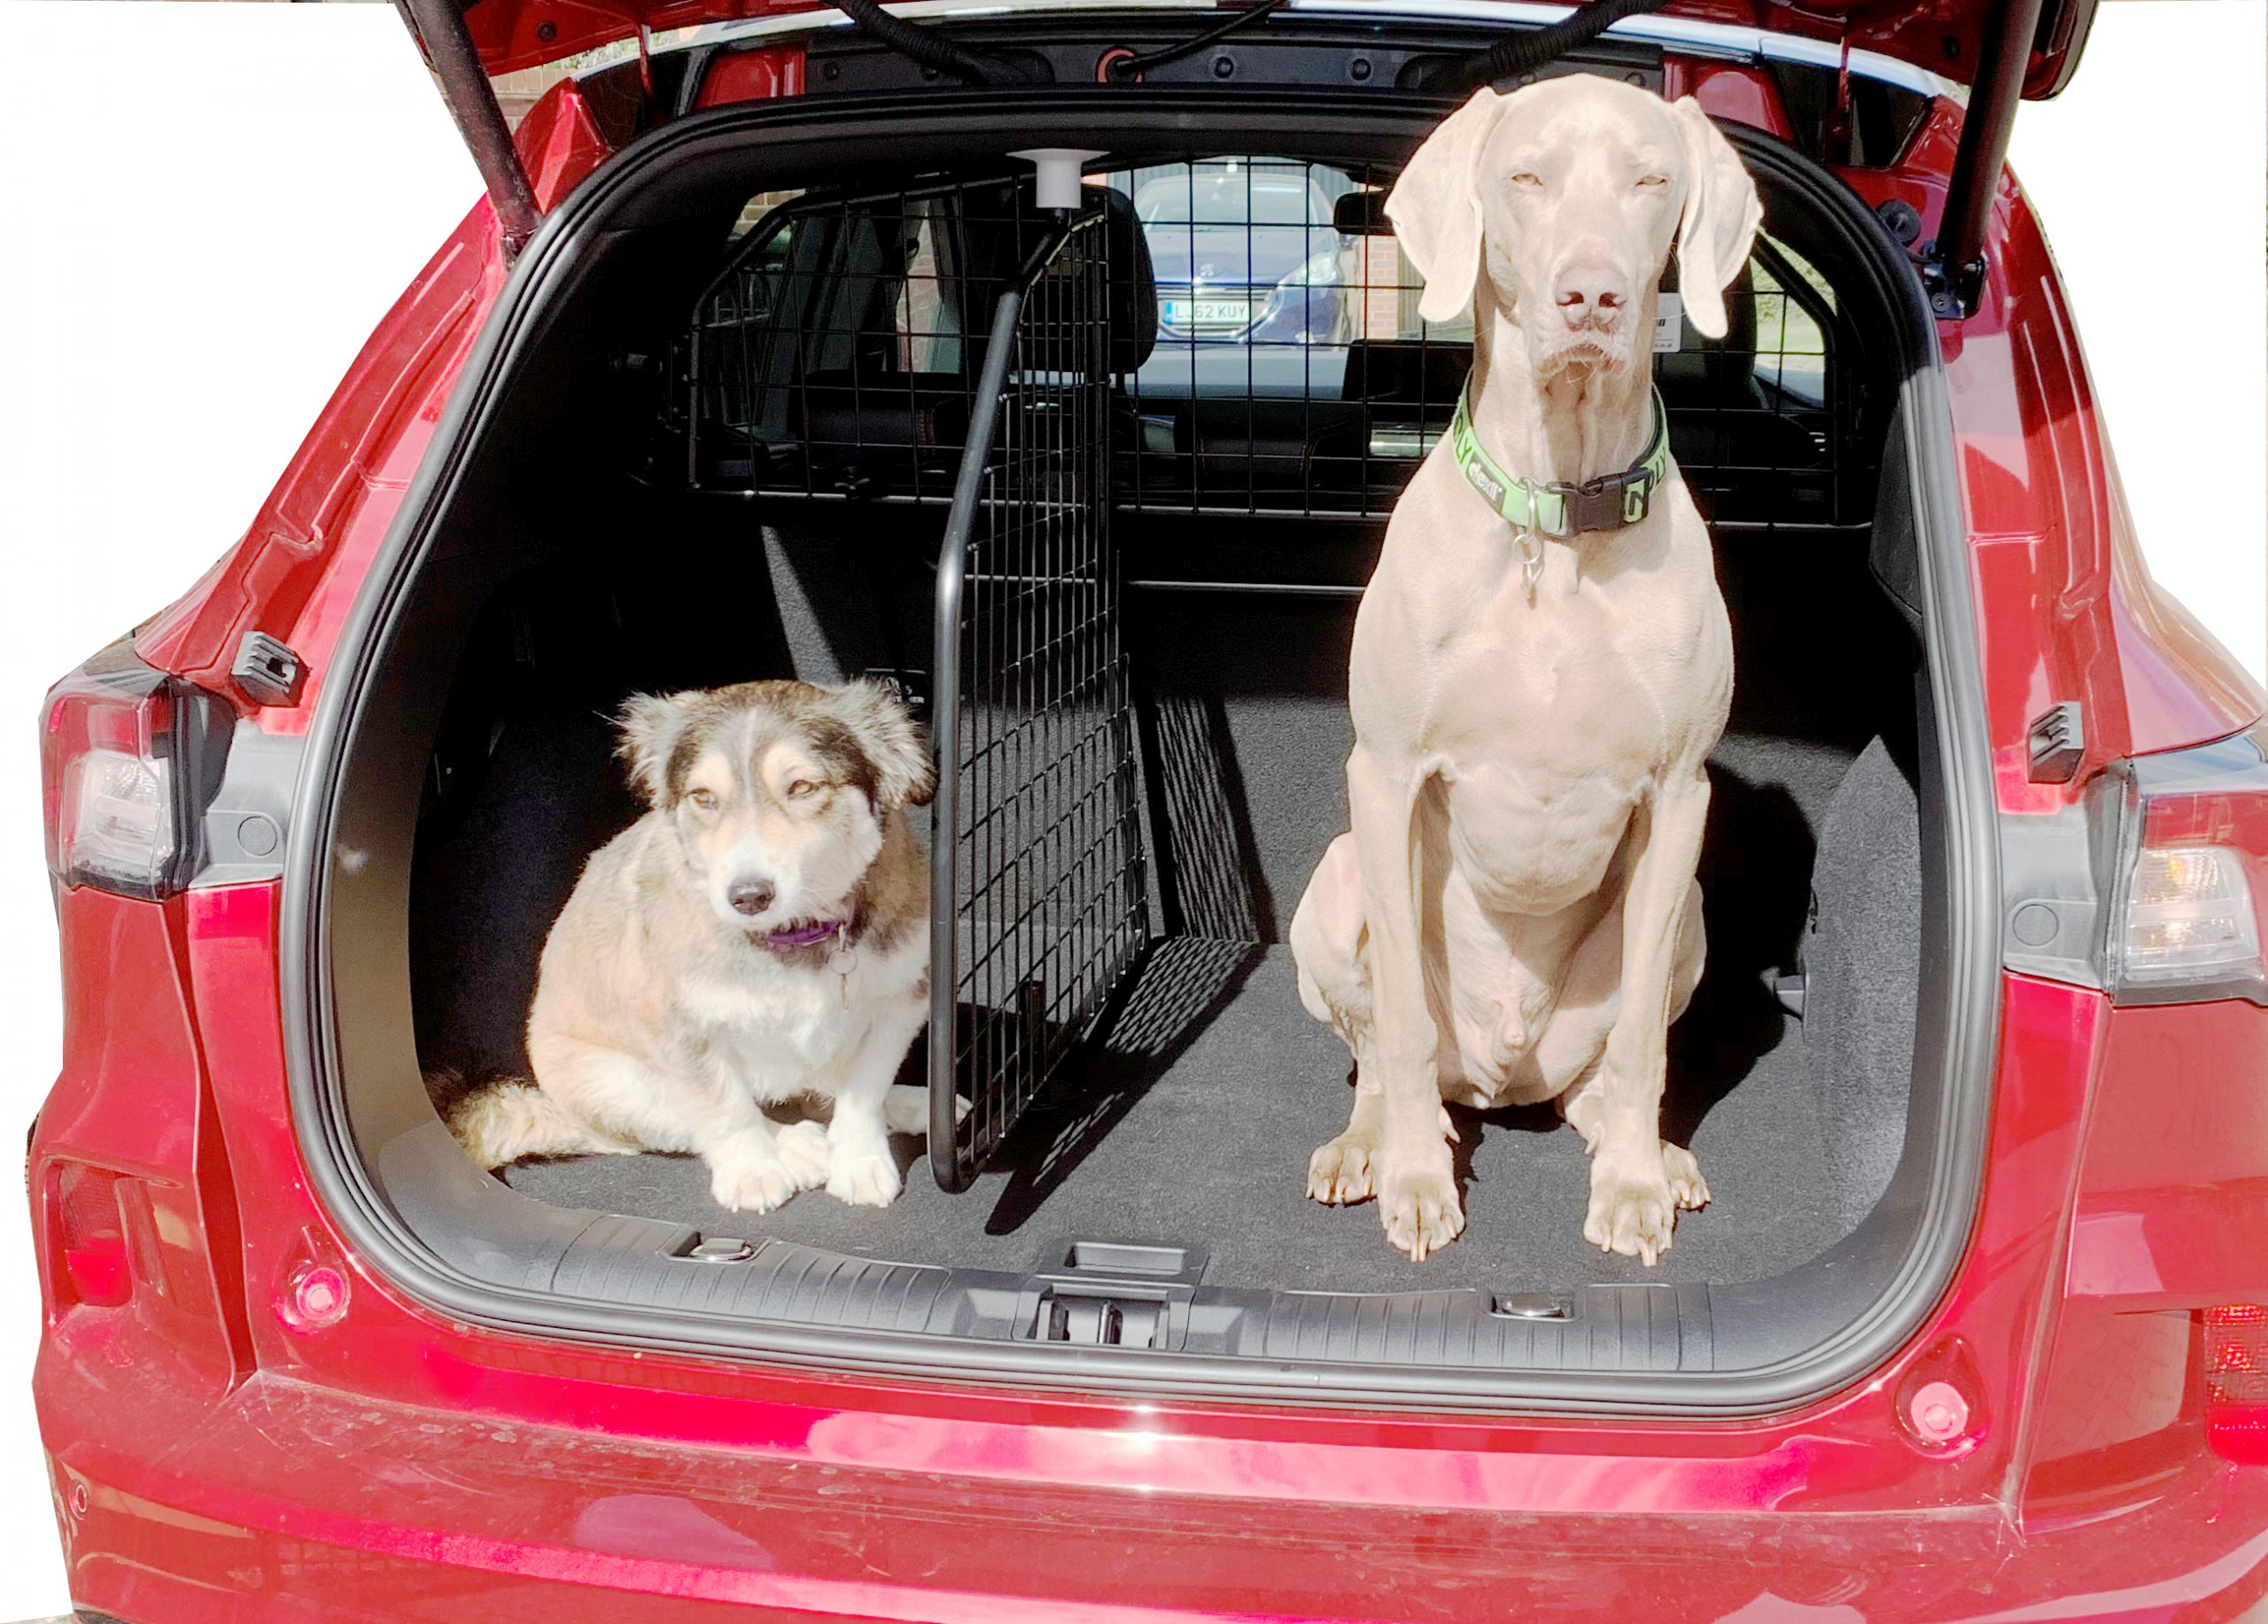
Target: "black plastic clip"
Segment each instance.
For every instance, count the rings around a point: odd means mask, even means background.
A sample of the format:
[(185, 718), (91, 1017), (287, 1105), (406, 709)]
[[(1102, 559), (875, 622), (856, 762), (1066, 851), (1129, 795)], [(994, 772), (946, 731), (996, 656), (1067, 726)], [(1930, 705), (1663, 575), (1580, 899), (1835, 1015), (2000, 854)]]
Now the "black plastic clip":
[(2069, 783), (2075, 777), (2085, 755), (2085, 744), (2081, 704), (2074, 700), (2057, 703), (2031, 723), (2028, 731), (2028, 779), (2036, 783)]
[(245, 695), (260, 706), (295, 705), (304, 686), (305, 666), (298, 655), (277, 639), (255, 629), (245, 634), (230, 670), (231, 677)]

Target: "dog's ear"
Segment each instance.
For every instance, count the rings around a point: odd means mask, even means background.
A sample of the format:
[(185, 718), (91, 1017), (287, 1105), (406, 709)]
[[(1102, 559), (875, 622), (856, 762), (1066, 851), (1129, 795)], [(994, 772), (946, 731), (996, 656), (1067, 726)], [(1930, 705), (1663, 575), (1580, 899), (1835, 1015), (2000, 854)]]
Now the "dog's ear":
[(926, 736), (893, 686), (863, 678), (831, 691), (829, 708), (850, 733), (856, 746), (873, 769), (874, 802), (878, 811), (888, 812), (908, 804), (927, 804), (935, 794), (935, 767)]
[(695, 696), (691, 693), (666, 695), (637, 695), (627, 700), (615, 719), (619, 735), (617, 751), (627, 765), (633, 783), (650, 805), (659, 808), (667, 803), (670, 765), (692, 721), (693, 709), (687, 702)]
[(1724, 338), (1728, 326), (1722, 295), (1747, 260), (1762, 214), (1756, 187), (1733, 147), (1690, 96), (1674, 104), (1683, 135), (1687, 187), (1678, 234), (1679, 287), (1685, 315), (1700, 335), (1712, 339)]
[(1469, 312), (1482, 265), (1483, 220), (1476, 173), (1482, 147), (1508, 98), (1484, 86), (1430, 134), (1403, 168), (1384, 206), (1403, 253), (1425, 283), (1418, 312), (1427, 322), (1451, 322)]

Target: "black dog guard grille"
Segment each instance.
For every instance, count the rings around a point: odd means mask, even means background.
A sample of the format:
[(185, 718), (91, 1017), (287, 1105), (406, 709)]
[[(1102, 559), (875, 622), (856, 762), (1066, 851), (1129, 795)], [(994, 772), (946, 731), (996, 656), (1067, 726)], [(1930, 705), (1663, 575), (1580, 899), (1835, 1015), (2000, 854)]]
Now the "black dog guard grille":
[[(1111, 331), (1108, 486), (1120, 511), (1382, 519), (1449, 422), (1472, 356), (1468, 325), (1425, 323), (1416, 313), (1420, 286), (1382, 218), (1391, 171), (1264, 158), (1225, 157), (1122, 169), (1089, 182), (1118, 216), (1106, 314)], [(1029, 182), (988, 178), (789, 200), (760, 217), (699, 301), (687, 343), (684, 441), (687, 479), (695, 487), (829, 499), (948, 502), (967, 434), (990, 311), (1046, 222), (1029, 203)], [(1882, 402), (1867, 399), (1863, 345), (1831, 285), (1789, 243), (1767, 236), (1726, 297), (1729, 332), (1705, 341), (1687, 325), (1657, 364), (1680, 468), (1707, 517), (1722, 531), (1800, 532), (1865, 524), (1871, 514)]]
[(1110, 534), (1108, 260), (1103, 210), (1057, 224), (997, 304), (939, 561), (935, 634), (935, 734), (941, 764), (932, 824), (932, 997), (928, 1069), (933, 1171), (947, 1190), (965, 1187), (1131, 972), (1149, 935), (1136, 810), (1134, 737), (1120, 627), (1120, 571)]

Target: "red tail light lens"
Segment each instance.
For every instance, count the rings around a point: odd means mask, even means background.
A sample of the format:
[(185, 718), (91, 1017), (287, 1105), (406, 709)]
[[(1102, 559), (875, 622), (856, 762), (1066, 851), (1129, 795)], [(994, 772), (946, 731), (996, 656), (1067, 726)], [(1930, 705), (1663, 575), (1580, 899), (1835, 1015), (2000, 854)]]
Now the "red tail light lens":
[(57, 1169), (54, 1186), (55, 1283), (58, 1294), (73, 1302), (107, 1307), (120, 1306), (131, 1297), (132, 1280), (124, 1220), (118, 1197), (120, 1177), (109, 1170), (66, 1162)]
[(2203, 1352), (2208, 1435), (2210, 1447), (2223, 1457), (2245, 1464), (2268, 1465), (2268, 1308), (2246, 1303), (2206, 1309), (2203, 1315)]
[(201, 860), (198, 819), (218, 771), (219, 756), (208, 743), (226, 737), (214, 730), (221, 702), (142, 664), (123, 641), (105, 650), (50, 690), (44, 711), (42, 744), (43, 804), (49, 870), (66, 886), (89, 885), (137, 897), (160, 897), (180, 890)]

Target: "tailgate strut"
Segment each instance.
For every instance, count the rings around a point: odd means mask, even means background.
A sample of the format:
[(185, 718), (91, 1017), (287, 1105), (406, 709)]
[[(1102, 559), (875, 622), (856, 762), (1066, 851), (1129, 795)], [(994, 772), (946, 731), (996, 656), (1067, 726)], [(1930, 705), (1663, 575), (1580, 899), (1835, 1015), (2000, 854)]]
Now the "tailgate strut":
[(507, 260), (514, 259), (540, 226), (542, 214), (500, 106), (455, 0), (396, 0), (397, 7), (424, 54), (492, 199)]
[(1981, 46), (1979, 68), (1970, 90), (1937, 239), (1923, 246), (1921, 271), (1932, 312), (1939, 320), (1959, 320), (1976, 313), (1986, 270), (1984, 242), (2043, 6), (2043, 0), (1993, 0)]

